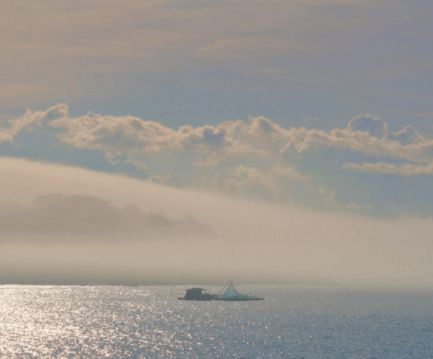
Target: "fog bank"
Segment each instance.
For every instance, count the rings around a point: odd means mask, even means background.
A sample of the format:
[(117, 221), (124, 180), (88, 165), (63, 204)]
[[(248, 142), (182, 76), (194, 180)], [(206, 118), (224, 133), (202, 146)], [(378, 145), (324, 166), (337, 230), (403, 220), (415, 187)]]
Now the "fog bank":
[(0, 201), (3, 205), (0, 214), (0, 283), (114, 283), (135, 284), (162, 283), (221, 283), (232, 277), (239, 282), (329, 283), (356, 286), (433, 288), (433, 271), (430, 262), (433, 251), (433, 242), (430, 237), (433, 227), (431, 219), (407, 219), (380, 220), (361, 216), (307, 210), (236, 199), (199, 191), (175, 189), (120, 176), (104, 174), (75, 168), (0, 157)]

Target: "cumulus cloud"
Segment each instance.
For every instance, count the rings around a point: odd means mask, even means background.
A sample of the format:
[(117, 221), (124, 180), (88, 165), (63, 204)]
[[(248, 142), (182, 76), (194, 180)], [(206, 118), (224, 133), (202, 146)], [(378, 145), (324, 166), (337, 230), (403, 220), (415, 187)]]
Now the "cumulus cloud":
[[(193, 126), (188, 124), (174, 129), (157, 121), (144, 119), (134, 116), (120, 116), (104, 115), (90, 112), (80, 116), (70, 116), (67, 104), (58, 104), (44, 111), (28, 111), (22, 116), (11, 120), (8, 125), (0, 130), (0, 149), (4, 154), (24, 156), (38, 159), (59, 161), (115, 172), (120, 172), (175, 186), (208, 189), (283, 201), (305, 201), (314, 206), (328, 206), (345, 208), (349, 205), (354, 209), (357, 199), (347, 191), (343, 195), (339, 178), (344, 178), (352, 169), (358, 172), (391, 173), (404, 177), (430, 174), (430, 168), (433, 161), (433, 139), (423, 137), (411, 126), (391, 132), (386, 121), (378, 117), (370, 115), (358, 115), (349, 120), (347, 126), (326, 130), (319, 128), (285, 127), (269, 118), (260, 116), (242, 120), (236, 119), (210, 125)], [(43, 151), (43, 147), (50, 145), (50, 150)], [(334, 196), (323, 196), (331, 192)], [(327, 180), (333, 175), (334, 181)]]
[(358, 115), (350, 120), (348, 124), (348, 128), (352, 131), (358, 131), (367, 132), (371, 136), (379, 138), (385, 138), (387, 135), (387, 123), (382, 119), (374, 116), (368, 115)]
[(0, 131), (0, 142), (9, 141), (13, 141), (16, 136), (22, 131), (31, 131), (35, 128), (43, 126), (45, 122), (55, 118), (62, 117), (66, 117), (68, 114), (68, 106), (65, 104), (58, 104), (49, 108), (45, 111), (26, 111), (25, 114), (17, 118), (11, 119), (9, 122), (9, 127), (3, 128)]
[(345, 128), (338, 128), (329, 130), (298, 128), (291, 127), (285, 128), (266, 117), (253, 117), (246, 121), (234, 120), (226, 121), (216, 125), (192, 126), (186, 125), (173, 129), (157, 121), (147, 120), (132, 116), (114, 116), (97, 114), (90, 112), (82, 116), (73, 117), (69, 115), (67, 105), (60, 104), (50, 108), (46, 111), (28, 111), (22, 116), (10, 121), (10, 126), (0, 130), (0, 141), (11, 141), (22, 131), (32, 131), (41, 126), (50, 127), (62, 142), (73, 147), (97, 150), (112, 158), (124, 154), (137, 159), (142, 155), (164, 152), (191, 151), (196, 155), (211, 154), (218, 157), (242, 155), (269, 157), (292, 151), (301, 152), (324, 146), (343, 148), (375, 156), (387, 156), (415, 160), (430, 156), (429, 152), (433, 144), (432, 140), (422, 139), (413, 127), (409, 126), (388, 135), (388, 125), (383, 119), (369, 115), (361, 115), (353, 117)]
[(390, 139), (393, 140), (397, 141), (403, 145), (408, 145), (413, 144), (417, 142), (421, 142), (422, 140), (421, 136), (419, 134), (416, 129), (412, 126), (408, 126), (400, 130), (394, 132), (390, 135)]

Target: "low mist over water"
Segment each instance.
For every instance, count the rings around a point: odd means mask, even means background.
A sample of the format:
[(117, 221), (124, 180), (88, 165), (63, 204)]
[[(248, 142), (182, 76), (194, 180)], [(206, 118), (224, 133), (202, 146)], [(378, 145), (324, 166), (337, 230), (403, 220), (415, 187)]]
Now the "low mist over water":
[[(0, 193), (1, 228), (0, 233), (0, 282), (5, 283), (115, 283), (134, 284), (163, 283), (223, 283), (230, 278), (249, 283), (320, 283), (356, 286), (413, 287), (433, 287), (433, 270), (430, 264), (433, 246), (429, 236), (433, 228), (430, 220), (404, 218), (380, 219), (338, 212), (324, 212), (273, 205), (265, 202), (232, 199), (225, 196), (184, 189), (175, 189), (151, 183), (69, 167), (57, 166), (12, 159), (3, 159), (4, 166), (0, 170), (3, 183), (8, 190)], [(29, 177), (33, 178), (31, 186), (27, 185)]]

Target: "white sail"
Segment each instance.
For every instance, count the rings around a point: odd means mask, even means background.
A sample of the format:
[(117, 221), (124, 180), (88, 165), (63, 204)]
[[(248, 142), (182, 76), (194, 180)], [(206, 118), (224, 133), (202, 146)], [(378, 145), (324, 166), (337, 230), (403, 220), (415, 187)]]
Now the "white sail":
[(232, 284), (230, 284), (224, 291), (220, 296), (220, 297), (225, 298), (235, 298), (243, 296), (234, 288)]
[(261, 300), (265, 299), (263, 297), (251, 296), (239, 293), (234, 287), (232, 282), (229, 282), (227, 286), (217, 295), (216, 295), (214, 299), (217, 300), (238, 301), (260, 300)]

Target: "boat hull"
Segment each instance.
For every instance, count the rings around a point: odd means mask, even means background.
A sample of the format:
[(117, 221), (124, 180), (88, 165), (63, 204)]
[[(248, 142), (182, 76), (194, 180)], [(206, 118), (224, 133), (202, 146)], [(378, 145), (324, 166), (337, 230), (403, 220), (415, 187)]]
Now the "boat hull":
[(216, 298), (213, 300), (224, 301), (259, 301), (264, 300), (264, 298), (258, 297), (256, 298)]
[(184, 300), (207, 301), (215, 300), (224, 301), (261, 301), (265, 299), (259, 296), (249, 295), (239, 293), (233, 285), (231, 281), (219, 294), (215, 294), (207, 293), (206, 289), (197, 287), (187, 289), (184, 297), (178, 297), (179, 300)]

